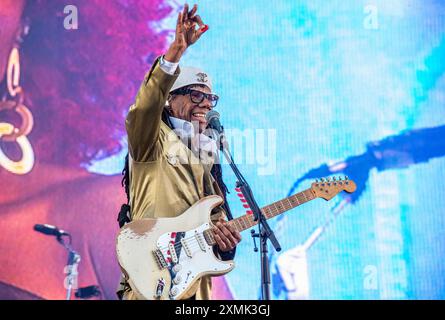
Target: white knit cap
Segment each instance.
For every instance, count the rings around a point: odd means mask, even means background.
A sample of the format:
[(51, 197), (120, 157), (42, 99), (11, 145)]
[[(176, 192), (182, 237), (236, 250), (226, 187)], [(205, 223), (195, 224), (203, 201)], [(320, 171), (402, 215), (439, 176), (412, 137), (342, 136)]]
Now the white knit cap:
[(180, 73), (178, 77), (171, 88), (170, 92), (185, 86), (193, 85), (197, 84), (198, 85), (204, 85), (208, 87), (212, 92), (212, 82), (210, 76), (202, 70), (194, 67), (180, 66)]

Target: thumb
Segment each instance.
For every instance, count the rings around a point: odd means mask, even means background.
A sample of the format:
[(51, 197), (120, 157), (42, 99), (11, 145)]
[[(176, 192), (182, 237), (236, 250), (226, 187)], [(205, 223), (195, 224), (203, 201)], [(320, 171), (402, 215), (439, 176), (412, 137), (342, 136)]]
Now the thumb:
[(196, 31), (195, 36), (195, 40), (199, 39), (202, 35), (203, 34), (209, 29), (208, 25), (204, 25), (202, 26)]

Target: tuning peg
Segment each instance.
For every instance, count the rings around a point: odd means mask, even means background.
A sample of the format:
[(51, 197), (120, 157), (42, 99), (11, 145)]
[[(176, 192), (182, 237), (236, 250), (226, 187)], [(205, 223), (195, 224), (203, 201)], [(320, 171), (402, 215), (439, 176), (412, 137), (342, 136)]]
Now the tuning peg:
[(324, 178), (321, 178), (320, 181), (323, 182), (324, 182)]
[(339, 181), (342, 181), (342, 177), (340, 176), (338, 177)]
[(315, 183), (318, 183), (318, 179), (315, 179)]
[(345, 176), (345, 180), (349, 180), (348, 176)]
[(334, 175), (333, 180), (334, 181), (336, 181), (336, 177)]

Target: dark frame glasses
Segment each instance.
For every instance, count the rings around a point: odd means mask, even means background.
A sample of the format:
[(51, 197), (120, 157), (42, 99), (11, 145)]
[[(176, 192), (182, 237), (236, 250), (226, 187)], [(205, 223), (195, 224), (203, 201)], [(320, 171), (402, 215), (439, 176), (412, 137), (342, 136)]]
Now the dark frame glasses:
[(190, 96), (191, 101), (198, 104), (205, 100), (206, 99), (211, 102), (213, 108), (216, 107), (217, 103), (219, 99), (219, 96), (214, 94), (208, 94), (198, 90), (187, 88), (181, 88), (172, 92), (172, 94), (176, 94), (183, 95), (189, 94)]

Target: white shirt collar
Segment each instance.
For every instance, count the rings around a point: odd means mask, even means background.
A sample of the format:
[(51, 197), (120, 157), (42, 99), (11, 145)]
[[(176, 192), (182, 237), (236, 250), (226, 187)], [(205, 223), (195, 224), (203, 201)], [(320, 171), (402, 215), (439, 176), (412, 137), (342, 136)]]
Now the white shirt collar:
[(195, 134), (195, 131), (193, 126), (192, 123), (185, 120), (170, 116), (169, 118), (174, 128), (175, 132), (179, 134), (182, 138), (194, 138)]
[[(174, 131), (183, 139), (187, 139), (189, 138), (193, 141), (195, 137), (195, 130), (192, 123), (188, 121), (174, 117), (169, 116), (169, 118), (174, 128)], [(215, 140), (203, 134), (199, 133), (199, 148), (203, 151), (207, 152), (209, 151), (217, 155), (217, 149), (218, 151), (217, 145)]]

